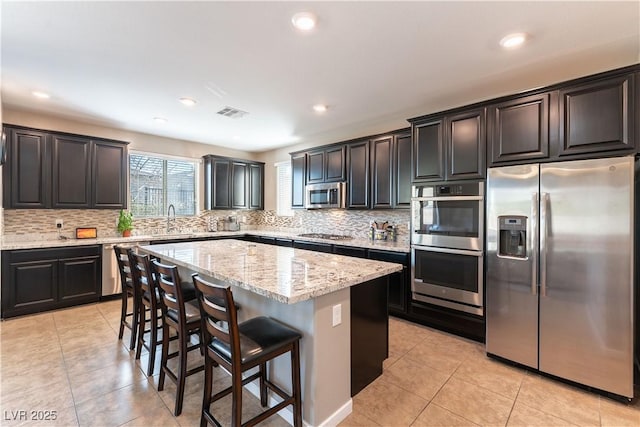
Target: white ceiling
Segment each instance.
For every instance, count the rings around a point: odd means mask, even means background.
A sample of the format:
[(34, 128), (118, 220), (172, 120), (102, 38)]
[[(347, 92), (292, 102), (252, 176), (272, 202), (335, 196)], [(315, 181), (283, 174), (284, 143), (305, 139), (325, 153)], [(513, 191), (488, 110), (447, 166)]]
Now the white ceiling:
[[(119, 2), (1, 2), (2, 103), (6, 107), (39, 111), (112, 127), (252, 151), (259, 151), (310, 141), (331, 142), (407, 126), (406, 119), (489, 98), (640, 62), (640, 2)], [(318, 15), (318, 27), (310, 34), (301, 34), (290, 25), (292, 14), (308, 10)], [(497, 44), (502, 36), (515, 30), (531, 34), (531, 41), (519, 51), (502, 51)], [(238, 120), (215, 114), (226, 105), (250, 112)], [(310, 109), (315, 103), (326, 103), (330, 109), (321, 116)], [(52, 97), (44, 102), (31, 96), (33, 89), (48, 92)], [(178, 103), (178, 97), (196, 98), (198, 105), (190, 108)], [(152, 121), (157, 116), (169, 119), (164, 125)]]

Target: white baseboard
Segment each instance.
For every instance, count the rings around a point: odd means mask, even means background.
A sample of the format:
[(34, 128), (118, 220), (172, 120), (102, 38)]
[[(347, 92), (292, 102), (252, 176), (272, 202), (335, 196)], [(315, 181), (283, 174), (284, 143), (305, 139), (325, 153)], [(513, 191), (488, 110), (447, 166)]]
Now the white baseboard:
[[(318, 427), (332, 427), (336, 426), (352, 412), (352, 399), (349, 399), (345, 404), (323, 421), (316, 426)], [(285, 420), (288, 424), (293, 425), (293, 414), (291, 406), (287, 406), (278, 412), (278, 415)], [(245, 386), (246, 389), (259, 399), (260, 397), (260, 392), (259, 385), (255, 382), (251, 382)], [(270, 393), (269, 398), (268, 405), (273, 406), (282, 401), (276, 394), (274, 398), (274, 393)], [(307, 427), (313, 427), (309, 424), (303, 420), (303, 425)]]

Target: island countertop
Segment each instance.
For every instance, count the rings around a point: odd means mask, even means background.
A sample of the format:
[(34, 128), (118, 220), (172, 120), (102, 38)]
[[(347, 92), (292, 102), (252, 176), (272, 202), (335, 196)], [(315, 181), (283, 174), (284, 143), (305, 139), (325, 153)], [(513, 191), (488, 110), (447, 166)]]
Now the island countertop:
[[(204, 275), (227, 284), (239, 287), (286, 304), (293, 304), (327, 294), (402, 270), (402, 265), (391, 263), (271, 245), (262, 244), (230, 239), (221, 240), (153, 245), (139, 247), (142, 251), (156, 256), (165, 261)], [(249, 246), (254, 246), (255, 254), (250, 254)]]

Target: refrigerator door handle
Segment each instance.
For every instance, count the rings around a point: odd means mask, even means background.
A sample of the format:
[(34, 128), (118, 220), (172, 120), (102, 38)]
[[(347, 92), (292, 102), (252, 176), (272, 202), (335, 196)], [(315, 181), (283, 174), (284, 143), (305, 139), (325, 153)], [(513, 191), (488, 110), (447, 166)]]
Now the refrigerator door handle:
[(547, 288), (546, 284), (547, 256), (547, 235), (548, 221), (547, 214), (548, 216), (549, 193), (542, 193), (540, 203), (541, 218), (540, 221), (540, 290), (541, 296), (545, 297)]
[(531, 255), (532, 262), (531, 279), (531, 291), (532, 295), (537, 295), (537, 290), (538, 286), (537, 279), (537, 267), (538, 269), (537, 256), (538, 228), (538, 216), (539, 194), (536, 192), (532, 194), (531, 209), (531, 216), (529, 236), (529, 252)]

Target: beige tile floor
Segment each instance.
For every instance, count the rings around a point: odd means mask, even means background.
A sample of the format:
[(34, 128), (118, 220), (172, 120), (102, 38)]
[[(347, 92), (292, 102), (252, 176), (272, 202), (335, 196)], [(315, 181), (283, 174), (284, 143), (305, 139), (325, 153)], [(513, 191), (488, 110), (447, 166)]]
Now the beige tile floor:
[[(175, 386), (168, 380), (163, 392), (157, 392), (157, 363), (154, 377), (145, 376), (148, 357), (146, 352), (138, 362), (128, 350), (128, 332), (122, 342), (117, 340), (120, 303), (113, 301), (0, 322), (0, 425), (117, 426), (199, 426), (203, 373), (188, 377), (182, 416), (173, 417)], [(454, 426), (463, 425), (556, 426), (573, 425), (596, 426), (640, 426), (640, 403), (627, 405), (487, 359), (480, 344), (397, 319), (390, 319), (390, 357), (385, 362), (383, 375), (354, 397), (352, 413), (340, 426)], [(214, 406), (224, 425), (228, 425), (230, 401), (228, 396)], [(246, 392), (244, 420), (260, 410), (259, 401)], [(260, 425), (273, 427), (287, 425), (281, 418), (273, 417)], [(47, 415), (47, 411), (56, 411), (56, 421), (37, 420), (30, 417)], [(228, 385), (228, 377), (222, 372), (215, 388)], [(189, 363), (201, 363), (197, 351)], [(27, 421), (13, 418), (20, 418), (18, 411), (26, 411)]]

